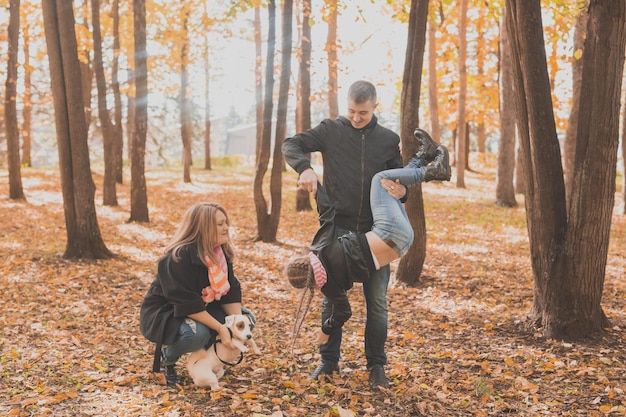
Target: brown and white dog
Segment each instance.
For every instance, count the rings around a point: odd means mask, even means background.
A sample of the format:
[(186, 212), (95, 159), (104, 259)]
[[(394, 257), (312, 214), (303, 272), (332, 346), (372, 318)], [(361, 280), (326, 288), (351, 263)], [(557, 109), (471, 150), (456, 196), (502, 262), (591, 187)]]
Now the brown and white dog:
[(232, 341), (236, 348), (231, 350), (219, 341), (219, 340), (207, 349), (200, 349), (191, 353), (187, 362), (187, 370), (195, 385), (202, 387), (211, 387), (211, 389), (219, 389), (218, 379), (224, 375), (226, 366), (233, 366), (239, 364), (243, 358), (243, 353), (248, 351), (246, 344), (250, 346), (255, 354), (261, 353), (252, 337), (250, 319), (248, 315), (240, 314), (242, 315), (230, 315), (225, 318), (225, 325), (230, 329)]

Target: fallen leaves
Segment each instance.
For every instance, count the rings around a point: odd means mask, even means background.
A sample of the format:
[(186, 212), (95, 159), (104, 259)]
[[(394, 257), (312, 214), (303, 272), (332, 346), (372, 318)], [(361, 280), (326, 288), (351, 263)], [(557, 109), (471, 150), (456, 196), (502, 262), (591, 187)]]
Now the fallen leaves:
[[(314, 212), (295, 213), (291, 203), (284, 204), (277, 244), (254, 242), (256, 223), (250, 186), (252, 172), (230, 170), (193, 171), (193, 185), (180, 184), (176, 170), (147, 173), (152, 223), (146, 225), (127, 223), (129, 185), (119, 186), (121, 207), (98, 207), (99, 223), (105, 242), (119, 257), (106, 261), (67, 261), (60, 257), (65, 245), (64, 222), (56, 170), (24, 169), (23, 176), (28, 203), (17, 203), (0, 196), (0, 327), (0, 415), (19, 416), (83, 415), (200, 417), (217, 416), (291, 417), (308, 415), (331, 417), (557, 415), (605, 416), (626, 414), (626, 350), (624, 316), (626, 309), (625, 257), (626, 220), (616, 215), (607, 267), (604, 305), (615, 326), (601, 339), (587, 343), (565, 343), (547, 340), (520, 325), (532, 302), (532, 283), (523, 210), (492, 206), (493, 174), (467, 173), (468, 190), (455, 190), (450, 183), (423, 186), (429, 232), (427, 257), (419, 288), (407, 288), (393, 281), (389, 289), (389, 331), (387, 348), (390, 389), (372, 393), (368, 387), (363, 344), (365, 309), (358, 285), (350, 294), (354, 316), (346, 325), (342, 347), (341, 373), (319, 382), (305, 379), (320, 359), (307, 336), (319, 323), (319, 297), (314, 302), (292, 357), (287, 350), (298, 294), (285, 284), (281, 271), (287, 259), (307, 245), (318, 225)], [(156, 260), (188, 205), (208, 199), (222, 202), (229, 212), (237, 255), (235, 270), (244, 287), (244, 303), (257, 313), (258, 322), (255, 337), (264, 355), (246, 355), (242, 364), (229, 370), (216, 391), (193, 387), (181, 363), (182, 386), (167, 388), (163, 375), (151, 373), (153, 346), (138, 333), (138, 308), (155, 271)], [(295, 178), (286, 176), (284, 202), (294, 202)]]

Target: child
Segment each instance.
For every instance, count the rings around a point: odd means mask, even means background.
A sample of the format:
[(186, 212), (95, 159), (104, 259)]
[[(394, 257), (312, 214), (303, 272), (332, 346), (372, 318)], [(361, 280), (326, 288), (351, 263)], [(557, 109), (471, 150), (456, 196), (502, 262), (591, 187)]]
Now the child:
[[(415, 135), (420, 141), (420, 150), (404, 168), (383, 171), (375, 175), (371, 185), (370, 199), (374, 223), (371, 231), (364, 233), (349, 233), (334, 239), (334, 208), (324, 186), (318, 185), (316, 196), (320, 225), (311, 245), (312, 252), (307, 255), (294, 258), (287, 264), (286, 273), (290, 284), (297, 288), (305, 288), (294, 328), (294, 341), (308, 309), (313, 289), (319, 288), (332, 306), (332, 314), (323, 321), (321, 329), (316, 333), (316, 343), (320, 345), (327, 343), (330, 334), (340, 329), (351, 316), (351, 310), (347, 295), (354, 282), (364, 282), (370, 274), (405, 254), (413, 240), (413, 232), (406, 212), (401, 202), (389, 193), (395, 187), (436, 180), (450, 181), (451, 173), (448, 151), (443, 145), (438, 147), (425, 131), (417, 128)], [(395, 185), (384, 186), (384, 180), (394, 181)], [(309, 298), (301, 315), (302, 307), (308, 292)]]

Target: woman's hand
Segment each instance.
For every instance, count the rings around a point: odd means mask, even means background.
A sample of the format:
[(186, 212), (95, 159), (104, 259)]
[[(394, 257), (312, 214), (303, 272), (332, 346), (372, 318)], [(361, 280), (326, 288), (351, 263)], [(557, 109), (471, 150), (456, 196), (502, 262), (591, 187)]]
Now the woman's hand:
[(225, 325), (221, 325), (218, 330), (218, 336), (221, 341), (222, 344), (229, 349), (234, 349), (236, 348), (232, 341), (231, 335), (229, 329)]
[(320, 329), (315, 332), (315, 343), (318, 345), (323, 345), (327, 343), (329, 339), (329, 335), (326, 334)]

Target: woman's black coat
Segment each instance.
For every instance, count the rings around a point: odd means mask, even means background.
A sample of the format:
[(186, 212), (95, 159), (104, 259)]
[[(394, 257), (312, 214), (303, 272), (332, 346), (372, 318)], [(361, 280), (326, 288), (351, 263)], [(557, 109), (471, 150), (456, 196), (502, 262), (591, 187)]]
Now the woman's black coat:
[(215, 316), (222, 312), (222, 304), (227, 304), (241, 302), (242, 296), (240, 283), (235, 276), (231, 262), (227, 260), (230, 291), (220, 299), (207, 304), (202, 299), (202, 290), (209, 285), (208, 270), (198, 256), (196, 245), (189, 245), (182, 248), (179, 253), (180, 258), (178, 262), (173, 261), (171, 253), (166, 254), (158, 261), (158, 271), (144, 298), (140, 311), (140, 332), (149, 340), (157, 344), (155, 352), (155, 372), (159, 371), (161, 345), (173, 343), (178, 332), (178, 328), (187, 316), (205, 310)]

